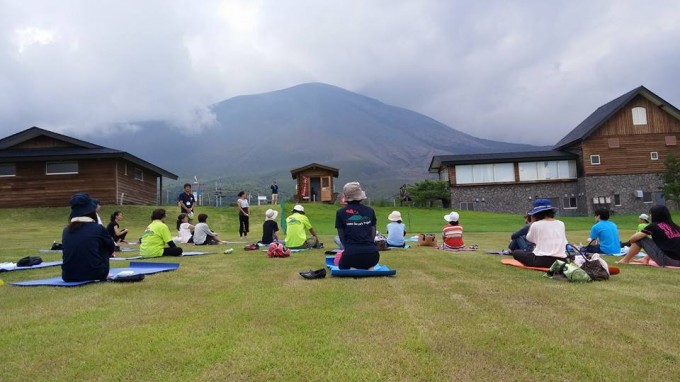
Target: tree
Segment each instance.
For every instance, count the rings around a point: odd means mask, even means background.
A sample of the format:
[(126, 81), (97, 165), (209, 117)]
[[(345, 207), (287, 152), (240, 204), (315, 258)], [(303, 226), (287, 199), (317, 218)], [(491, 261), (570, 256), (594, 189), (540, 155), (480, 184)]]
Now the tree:
[(439, 181), (423, 180), (425, 181), (414, 183), (416, 184), (409, 189), (409, 194), (415, 203), (422, 206), (429, 205), (434, 201), (440, 200), (443, 206), (447, 208), (450, 204), (451, 198), (448, 182), (443, 181)]
[(660, 178), (663, 180), (664, 184), (662, 188), (662, 192), (666, 200), (672, 200), (676, 202), (676, 204), (680, 209), (680, 161), (674, 155), (668, 155), (664, 161), (665, 169)]

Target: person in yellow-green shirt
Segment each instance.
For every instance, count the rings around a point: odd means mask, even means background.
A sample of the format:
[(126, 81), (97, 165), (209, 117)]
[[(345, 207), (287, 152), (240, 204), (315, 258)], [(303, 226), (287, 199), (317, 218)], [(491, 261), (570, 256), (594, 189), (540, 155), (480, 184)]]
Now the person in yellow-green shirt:
[(146, 228), (142, 237), (142, 242), (140, 246), (140, 256), (145, 257), (174, 256), (178, 256), (182, 255), (182, 248), (176, 246), (172, 239), (169, 228), (165, 223), (166, 213), (165, 209), (157, 209), (152, 212), (151, 217), (152, 221)]
[[(292, 214), (286, 218), (286, 224), (287, 226), (285, 243), (288, 248), (296, 249), (297, 248), (309, 248), (315, 245), (314, 243), (318, 243), (318, 238), (309, 220), (305, 215), (304, 211), (304, 207), (298, 204), (293, 207)], [(307, 241), (306, 231), (308, 229), (314, 240)]]

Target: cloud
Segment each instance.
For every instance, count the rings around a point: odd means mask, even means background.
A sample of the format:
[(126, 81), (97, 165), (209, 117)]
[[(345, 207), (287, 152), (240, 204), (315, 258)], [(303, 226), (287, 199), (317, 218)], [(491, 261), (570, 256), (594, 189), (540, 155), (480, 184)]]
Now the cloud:
[(676, 22), (680, 3), (671, 0), (647, 1), (515, 1), (361, 1), (355, 0), (203, 1), (198, 4), (177, 0), (95, 2), (76, 0), (51, 3), (28, 0), (4, 3), (0, 18), (0, 118), (3, 122), (0, 133), (6, 135), (31, 126), (83, 133), (115, 124), (147, 120), (167, 120), (183, 132), (215, 127), (215, 120), (207, 106), (233, 96), (271, 91), (305, 82), (325, 82), (430, 116), (452, 127), (483, 138), (538, 144), (553, 144), (599, 106), (642, 84), (673, 104), (680, 104), (679, 80), (674, 65), (679, 58), (680, 25)]

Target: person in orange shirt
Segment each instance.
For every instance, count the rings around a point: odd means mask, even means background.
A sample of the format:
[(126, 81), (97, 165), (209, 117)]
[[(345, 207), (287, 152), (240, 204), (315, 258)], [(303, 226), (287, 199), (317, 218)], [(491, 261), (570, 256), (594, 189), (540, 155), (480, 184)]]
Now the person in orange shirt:
[(444, 219), (449, 223), (444, 226), (442, 230), (443, 248), (446, 249), (448, 248), (453, 249), (461, 248), (465, 246), (463, 240), (463, 227), (459, 223), (459, 214), (456, 212), (452, 212), (449, 214), (444, 216)]

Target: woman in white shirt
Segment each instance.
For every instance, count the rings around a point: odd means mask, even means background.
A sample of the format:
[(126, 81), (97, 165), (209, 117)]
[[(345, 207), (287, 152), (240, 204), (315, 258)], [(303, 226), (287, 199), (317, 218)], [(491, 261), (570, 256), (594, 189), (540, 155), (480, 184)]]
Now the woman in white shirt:
[(239, 231), (240, 237), (247, 237), (249, 230), (249, 206), (247, 198), (247, 194), (243, 191), (238, 193), (239, 200), (238, 198), (237, 204), (239, 212)]
[(549, 199), (538, 199), (534, 201), (532, 210), (528, 212), (532, 222), (526, 237), (528, 241), (535, 243), (535, 248), (530, 252), (522, 250), (516, 250), (512, 252), (513, 258), (527, 266), (536, 267), (549, 267), (553, 264), (555, 260), (564, 260), (566, 257), (566, 248), (567, 242), (565, 226), (563, 222), (554, 218), (556, 208), (552, 207)]
[(181, 243), (193, 243), (193, 238), (194, 226), (189, 223), (189, 219), (187, 213), (180, 213), (177, 220), (177, 226), (178, 234)]

